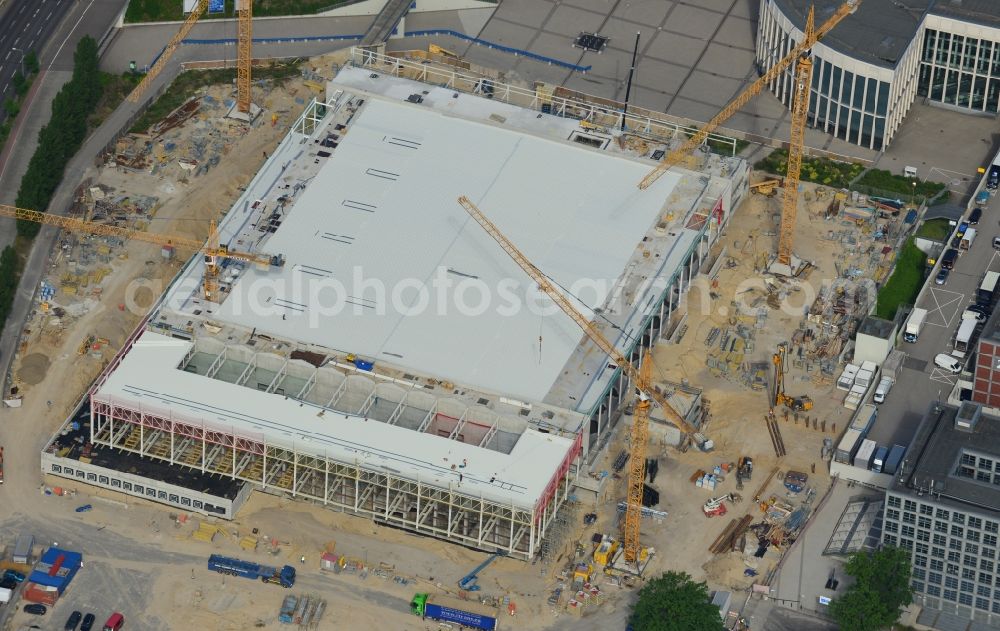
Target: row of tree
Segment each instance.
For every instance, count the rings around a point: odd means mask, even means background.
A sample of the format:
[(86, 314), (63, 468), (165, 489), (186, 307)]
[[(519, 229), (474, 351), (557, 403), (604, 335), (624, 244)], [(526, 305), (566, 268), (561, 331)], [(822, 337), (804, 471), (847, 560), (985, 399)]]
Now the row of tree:
[(12, 246), (7, 246), (0, 255), (0, 323), (5, 322), (8, 316), (12, 306), (18, 283), (19, 275), (19, 262), (17, 254)]
[[(846, 565), (845, 572), (856, 580), (843, 595), (833, 600), (829, 612), (842, 631), (877, 631), (891, 627), (898, 619), (904, 607), (911, 603), (913, 594), (910, 584), (910, 554), (905, 550), (893, 547), (885, 547), (873, 552), (863, 551), (853, 554)], [(629, 621), (629, 627), (634, 631), (722, 631), (722, 625), (719, 609), (710, 602), (708, 588), (705, 582), (695, 582), (687, 573), (667, 572), (659, 577), (649, 580), (640, 591)]]
[[(74, 67), (71, 80), (64, 85), (53, 100), (51, 120), (40, 131), (36, 150), (29, 162), (27, 170), (21, 181), (15, 204), (19, 207), (45, 212), (57, 187), (61, 181), (67, 164), (81, 146), (87, 134), (88, 119), (94, 111), (102, 94), (102, 86), (98, 63), (98, 44), (92, 37), (87, 36), (80, 40), (74, 54)], [(18, 221), (17, 234), (31, 238), (38, 233), (41, 225), (31, 222)]]

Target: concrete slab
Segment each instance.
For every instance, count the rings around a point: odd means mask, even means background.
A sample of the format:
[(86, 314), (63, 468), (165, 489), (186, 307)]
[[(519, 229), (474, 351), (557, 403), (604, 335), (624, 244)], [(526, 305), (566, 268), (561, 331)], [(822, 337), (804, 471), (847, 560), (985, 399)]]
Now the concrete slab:
[(738, 0), (699, 0), (697, 3), (698, 7), (703, 9), (710, 10), (725, 14), (729, 12)]
[(745, 80), (748, 75), (747, 69), (752, 68), (754, 61), (754, 55), (752, 51), (730, 46), (713, 41), (708, 46), (698, 66), (699, 70), (712, 74)]
[(588, 74), (594, 77), (601, 77), (623, 82), (627, 80), (631, 62), (632, 53), (610, 48), (600, 54), (590, 53), (584, 54), (582, 65), (591, 65), (592, 67)]
[(637, 68), (634, 82), (651, 89), (659, 90), (665, 93), (675, 94), (680, 90), (681, 86), (689, 71), (685, 67), (650, 58), (645, 60), (641, 68)]
[(574, 37), (582, 31), (591, 32), (598, 32), (604, 21), (604, 15), (575, 7), (560, 4), (551, 14), (543, 26), (546, 31)]
[(649, 27), (661, 26), (675, 6), (675, 2), (664, 2), (654, 1), (652, 2), (634, 2), (618, 3), (611, 15), (614, 17), (626, 20)]
[(680, 96), (688, 99), (715, 104), (728, 102), (735, 96), (742, 86), (742, 81), (710, 74), (697, 69), (684, 84), (679, 92)]
[(752, 22), (746, 18), (737, 16), (729, 15), (723, 21), (718, 31), (715, 35), (714, 40), (716, 42), (722, 43), (730, 47), (743, 49), (754, 53), (754, 42), (756, 31), (756, 23)]
[[(961, 195), (971, 194), (970, 187), (978, 183), (977, 167), (988, 164), (996, 153), (1000, 139), (995, 118), (972, 115), (939, 107), (918, 103), (913, 105), (904, 122), (890, 146), (878, 163), (879, 168), (901, 174), (905, 166), (917, 167), (919, 177), (947, 183), (958, 180), (955, 186)], [(941, 142), (928, 142), (928, 139), (939, 139)]]
[(655, 27), (636, 23), (617, 18), (611, 16), (601, 28), (601, 35), (611, 38), (607, 47), (626, 50), (631, 54), (634, 44), (635, 33), (641, 32), (640, 45), (640, 51), (651, 40), (655, 33)]
[(647, 50), (646, 54), (655, 58), (691, 68), (697, 61), (706, 47), (705, 41), (674, 32), (660, 31), (656, 36)]
[(757, 18), (758, 2), (755, 0), (736, 0), (730, 11), (730, 15), (751, 19), (756, 27), (757, 22)]
[(679, 33), (683, 33), (691, 37), (704, 40), (709, 40), (722, 21), (722, 15), (716, 12), (710, 11), (687, 5), (677, 5), (671, 13), (664, 26), (664, 30)]
[(531, 26), (542, 25), (556, 7), (556, 4), (548, 0), (506, 0), (501, 3), (496, 11), (495, 16), (510, 22)]
[(532, 52), (553, 58), (585, 66), (590, 65), (593, 61), (583, 59), (589, 56), (593, 58), (599, 57), (595, 54), (584, 55), (581, 50), (572, 46), (572, 38), (565, 35), (544, 31), (538, 33), (531, 46)]
[[(516, 48), (527, 49), (538, 33), (537, 29), (524, 26), (510, 22), (498, 17), (494, 16), (482, 31), (481, 39)], [(494, 57), (491, 65), (501, 68), (510, 65), (503, 63)], [(498, 51), (494, 54), (507, 55)]]

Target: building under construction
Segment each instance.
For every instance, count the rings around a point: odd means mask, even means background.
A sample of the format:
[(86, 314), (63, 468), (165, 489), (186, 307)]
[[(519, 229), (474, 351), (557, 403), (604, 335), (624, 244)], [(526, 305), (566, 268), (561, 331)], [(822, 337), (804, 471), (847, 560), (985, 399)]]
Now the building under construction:
[[(626, 137), (618, 135), (620, 112), (540, 84), (532, 91), (458, 69), (359, 51), (328, 86), (325, 99), (312, 102), (219, 224), (220, 245), (278, 263), (264, 266), (225, 256), (217, 268), (201, 254), (189, 260), (152, 311), (93, 385), (80, 408), (42, 452), (42, 471), (196, 512), (231, 518), (253, 490), (298, 498), (408, 530), (525, 559), (534, 557), (575, 482), (588, 472), (587, 461), (614, 427), (632, 390), (620, 371), (538, 288), (456, 201), (465, 194), (629, 357), (670, 333), (684, 313), (683, 298), (748, 185), (744, 160), (705, 153), (641, 191), (637, 185), (681, 130), (663, 121), (628, 115)], [(677, 389), (678, 408), (696, 426), (700, 415), (697, 398)]]

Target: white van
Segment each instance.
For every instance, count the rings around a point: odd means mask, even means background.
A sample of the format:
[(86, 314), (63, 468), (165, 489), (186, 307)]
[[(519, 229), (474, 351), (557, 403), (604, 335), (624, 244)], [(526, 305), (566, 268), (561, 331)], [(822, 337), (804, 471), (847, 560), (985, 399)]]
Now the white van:
[(894, 383), (892, 377), (886, 376), (880, 380), (873, 397), (874, 403), (880, 404), (884, 402), (886, 397)]
[(959, 373), (962, 369), (962, 363), (956, 358), (948, 354), (942, 353), (935, 356), (934, 361), (935, 365), (943, 369), (953, 373)]

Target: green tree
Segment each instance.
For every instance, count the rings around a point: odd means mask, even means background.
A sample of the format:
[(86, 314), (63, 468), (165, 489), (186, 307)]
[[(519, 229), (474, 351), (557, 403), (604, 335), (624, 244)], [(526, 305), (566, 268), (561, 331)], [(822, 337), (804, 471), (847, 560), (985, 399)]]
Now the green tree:
[(707, 585), (703, 582), (697, 583), (685, 572), (669, 572), (649, 581), (639, 592), (638, 599), (630, 618), (630, 623), (636, 631), (720, 631), (722, 627), (719, 609), (710, 602)]
[(4, 102), (3, 106), (6, 111), (10, 117), (15, 117), (18, 115), (20, 106), (17, 100), (13, 98), (7, 98)]
[(37, 54), (33, 49), (25, 55), (24, 62), (28, 74), (37, 74), (40, 68)]
[(843, 631), (876, 631), (889, 627), (897, 621), (903, 607), (911, 603), (913, 594), (910, 584), (910, 557), (907, 551), (894, 547), (886, 547), (874, 552), (861, 551), (852, 555), (845, 568), (846, 573), (855, 578), (856, 583), (848, 589), (843, 596), (836, 599), (830, 604), (830, 611)]
[(25, 77), (20, 72), (16, 72), (12, 78), (12, 83), (14, 87), (17, 94), (23, 96), (26, 92), (28, 88), (28, 83)]

